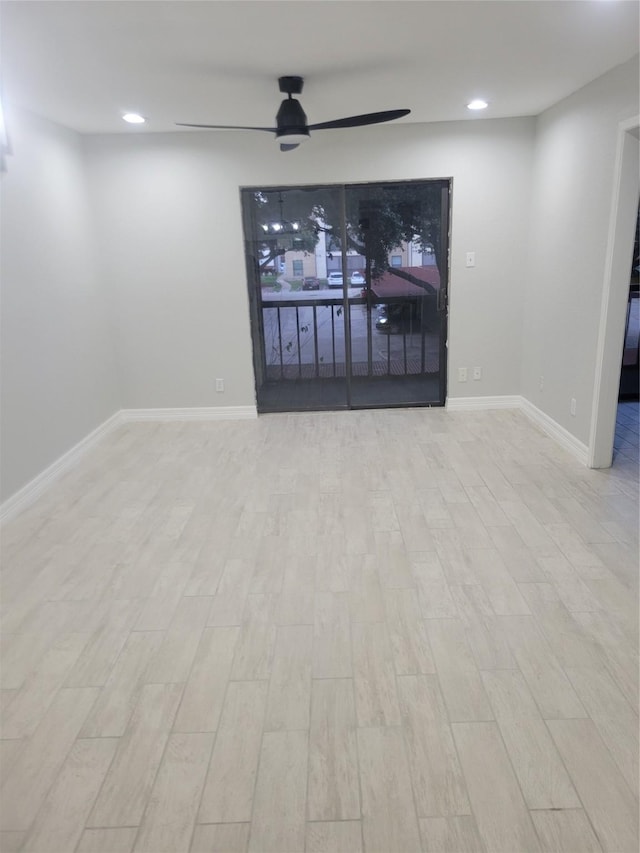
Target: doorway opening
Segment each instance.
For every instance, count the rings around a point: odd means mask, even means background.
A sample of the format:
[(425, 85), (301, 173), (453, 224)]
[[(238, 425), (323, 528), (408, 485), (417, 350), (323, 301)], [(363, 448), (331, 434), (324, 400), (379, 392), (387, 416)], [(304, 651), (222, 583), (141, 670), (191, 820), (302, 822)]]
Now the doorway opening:
[(613, 450), (613, 465), (637, 466), (640, 453), (640, 230), (640, 206), (639, 204), (627, 304), (621, 372)]
[(597, 366), (592, 411), (588, 465), (593, 468), (607, 468), (612, 464), (624, 343), (624, 331), (629, 291), (629, 273), (632, 262), (634, 239), (640, 192), (640, 177), (637, 166), (640, 149), (640, 115), (619, 124), (614, 184), (607, 245), (607, 253), (596, 361)]
[(626, 317), (619, 394), (619, 402), (630, 402), (637, 401), (640, 397), (640, 252), (640, 204), (636, 224), (636, 229), (626, 311)]
[(446, 393), (446, 348), (450, 185), (449, 179), (303, 187), (243, 188), (242, 197), (257, 404), (259, 412), (405, 406), (444, 405)]

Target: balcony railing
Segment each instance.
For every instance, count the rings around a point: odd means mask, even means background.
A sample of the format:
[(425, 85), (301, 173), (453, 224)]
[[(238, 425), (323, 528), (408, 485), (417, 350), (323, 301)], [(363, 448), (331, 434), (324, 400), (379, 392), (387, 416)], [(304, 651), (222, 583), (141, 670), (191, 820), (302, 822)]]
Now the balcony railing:
[(264, 356), (267, 380), (326, 379), (346, 377), (348, 368), (351, 375), (357, 377), (404, 376), (437, 373), (439, 368), (439, 336), (435, 319), (435, 300), (427, 296), (423, 299), (348, 297), (348, 338), (345, 339), (345, 303), (342, 297), (317, 297), (311, 293), (300, 293), (298, 298), (289, 298), (289, 294), (278, 294), (276, 299), (263, 301)]

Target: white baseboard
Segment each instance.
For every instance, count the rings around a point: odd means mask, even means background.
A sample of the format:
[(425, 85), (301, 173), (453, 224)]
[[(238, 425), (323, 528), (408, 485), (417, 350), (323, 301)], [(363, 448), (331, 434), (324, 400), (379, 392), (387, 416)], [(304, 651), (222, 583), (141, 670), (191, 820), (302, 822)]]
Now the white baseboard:
[[(49, 466), (37, 476), (0, 505), (0, 523), (9, 520), (35, 501), (53, 482), (77, 464), (80, 458), (120, 424), (128, 422), (145, 421), (149, 422), (237, 420), (258, 418), (256, 406), (218, 407), (135, 409), (127, 409), (117, 412)], [(450, 411), (474, 411), (504, 409), (518, 409), (584, 465), (588, 465), (588, 448), (555, 421), (523, 397), (515, 395), (507, 396), (460, 398), (449, 398), (446, 402), (446, 409)]]
[(589, 456), (589, 448), (570, 433), (563, 427), (525, 398), (521, 397), (520, 410), (534, 423), (585, 466), (588, 466)]
[(475, 397), (461, 397), (447, 398), (446, 403), (446, 409), (450, 411), (474, 411), (504, 409), (520, 409), (522, 397), (515, 395), (511, 396)]
[(4, 522), (14, 517), (40, 497), (53, 482), (76, 465), (80, 458), (90, 450), (122, 422), (121, 412), (117, 412), (109, 418), (20, 489), (0, 505), (0, 522)]
[(511, 396), (448, 398), (446, 402), (446, 408), (450, 411), (474, 411), (504, 409), (517, 409), (521, 411), (534, 423), (585, 466), (588, 465), (589, 454), (588, 447), (576, 438), (563, 427), (525, 398), (518, 395)]
[(169, 421), (204, 421), (257, 419), (257, 409), (255, 405), (249, 406), (206, 407), (176, 408), (124, 409), (121, 413), (123, 422), (148, 421), (164, 422)]
[(122, 423), (138, 421), (197, 421), (250, 419), (257, 418), (257, 410), (255, 406), (231, 406), (226, 407), (173, 408), (167, 409), (131, 409), (118, 411), (0, 505), (0, 523), (10, 520), (38, 499), (54, 481), (75, 466), (82, 456), (90, 450), (108, 434)]

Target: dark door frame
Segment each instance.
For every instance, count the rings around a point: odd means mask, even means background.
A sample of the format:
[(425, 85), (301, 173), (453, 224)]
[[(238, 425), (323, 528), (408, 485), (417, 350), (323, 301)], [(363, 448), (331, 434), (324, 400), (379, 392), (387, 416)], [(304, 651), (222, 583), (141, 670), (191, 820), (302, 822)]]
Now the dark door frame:
[[(248, 236), (256, 233), (256, 224), (250, 206), (243, 203), (246, 194), (256, 192), (272, 193), (319, 189), (335, 189), (341, 193), (342, 245), (341, 255), (343, 278), (343, 317), (345, 340), (345, 358), (346, 404), (345, 409), (416, 407), (437, 407), (446, 405), (448, 369), (448, 315), (450, 271), (451, 212), (453, 177), (439, 178), (431, 177), (340, 183), (246, 186), (239, 187), (245, 242), (245, 250), (252, 334), (252, 342), (256, 398), (259, 402), (259, 390), (266, 377), (266, 364), (264, 360), (265, 335), (260, 288), (260, 273), (255, 264), (255, 260), (248, 248), (250, 241)], [(369, 405), (353, 403), (351, 381), (352, 376), (351, 341), (351, 301), (348, 296), (346, 192), (349, 187), (437, 183), (445, 184), (442, 189), (440, 240), (440, 253), (443, 269), (439, 269), (440, 283), (437, 307), (439, 338), (438, 401), (393, 402)], [(262, 346), (256, 346), (255, 331), (258, 333)]]

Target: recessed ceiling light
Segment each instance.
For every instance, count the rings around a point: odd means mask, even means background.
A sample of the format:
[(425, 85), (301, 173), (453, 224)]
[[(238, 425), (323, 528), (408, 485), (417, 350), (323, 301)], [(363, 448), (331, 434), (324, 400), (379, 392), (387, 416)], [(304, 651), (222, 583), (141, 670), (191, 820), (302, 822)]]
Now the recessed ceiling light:
[(140, 115), (136, 113), (127, 113), (122, 116), (123, 120), (129, 123), (136, 124), (140, 124), (145, 122), (145, 118)]
[(475, 99), (467, 104), (467, 108), (471, 110), (480, 110), (484, 109), (488, 107), (488, 103), (484, 100), (480, 99)]

